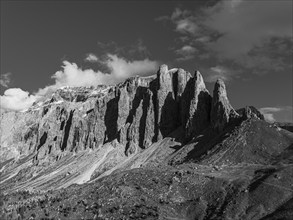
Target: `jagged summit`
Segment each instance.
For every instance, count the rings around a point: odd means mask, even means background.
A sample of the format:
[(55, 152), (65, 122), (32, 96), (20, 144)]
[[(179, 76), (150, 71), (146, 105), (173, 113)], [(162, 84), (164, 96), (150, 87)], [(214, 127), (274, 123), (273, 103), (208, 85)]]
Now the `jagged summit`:
[[(110, 86), (82, 87), (64, 87), (57, 90), (46, 99), (36, 103), (27, 112), (1, 115), (1, 161), (13, 158), (21, 158), (28, 155), (33, 155), (33, 165), (45, 164), (59, 160), (67, 154), (80, 153), (89, 150), (107, 149), (115, 155), (115, 163), (124, 161), (125, 157), (129, 157), (145, 150), (168, 137), (175, 138), (183, 144), (188, 142), (209, 128), (221, 133), (232, 120), (240, 118), (229, 102), (224, 82), (220, 80), (216, 82), (212, 97), (206, 87), (202, 76), (198, 70), (192, 74), (180, 68), (174, 68), (169, 70), (167, 65), (161, 65), (157, 73), (147, 77), (134, 76), (116, 85)], [(120, 146), (118, 151), (111, 147)]]
[(220, 79), (217, 79), (216, 83), (215, 83), (213, 95), (216, 96), (223, 97), (227, 99), (227, 95), (226, 88), (225, 84), (223, 80), (219, 78)]
[[(292, 199), (292, 158), (293, 134), (275, 125), (268, 124), (254, 107), (248, 107), (235, 111), (228, 99), (224, 82), (220, 80), (216, 81), (212, 97), (206, 88), (202, 75), (197, 70), (192, 74), (180, 68), (169, 69), (163, 64), (154, 75), (146, 77), (134, 76), (116, 85), (91, 87), (65, 87), (57, 90), (32, 106), (28, 111), (1, 113), (0, 188), (4, 202), (0, 219), (32, 219), (83, 219), (143, 219), (261, 219), (276, 210), (277, 217), (282, 209), (281, 205), (290, 206)], [(276, 199), (272, 200), (272, 193)]]
[[(219, 79), (216, 83), (212, 98), (205, 86), (203, 78), (198, 70), (193, 74), (179, 68), (169, 70), (167, 65), (161, 65), (157, 73), (151, 76), (145, 77), (136, 76), (114, 86), (80, 87), (66, 87), (58, 89), (46, 100), (34, 104), (20, 121), (16, 129), (21, 128), (19, 141), (9, 137), (2, 141), (2, 159), (7, 154), (6, 147), (17, 149), (20, 143), (25, 146), (22, 150), (15, 150), (13, 154), (18, 155), (36, 152), (35, 161), (56, 157), (61, 152), (78, 152), (85, 149), (93, 149), (115, 140), (125, 147), (125, 154), (128, 155), (149, 147), (153, 143), (167, 137), (176, 130), (181, 130), (184, 134), (184, 142), (188, 141), (205, 129), (211, 126), (220, 131), (234, 118), (239, 116), (228, 101), (224, 82)], [(5, 124), (5, 116), (3, 116), (3, 124)]]
[(219, 79), (218, 79), (215, 84), (213, 92), (212, 106), (211, 111), (211, 122), (213, 127), (218, 130), (223, 130), (224, 127), (232, 120), (238, 117), (239, 116), (231, 105), (228, 99), (227, 94), (226, 88), (223, 80)]

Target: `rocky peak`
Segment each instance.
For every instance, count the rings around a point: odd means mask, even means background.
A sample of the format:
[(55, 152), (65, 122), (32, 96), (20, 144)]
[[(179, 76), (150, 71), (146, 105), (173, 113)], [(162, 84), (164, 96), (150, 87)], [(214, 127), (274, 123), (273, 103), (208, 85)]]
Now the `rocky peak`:
[(168, 66), (165, 64), (163, 64), (159, 67), (158, 74), (163, 75), (168, 73)]
[(203, 78), (200, 72), (199, 71), (195, 71), (194, 78), (195, 78), (196, 88), (198, 91), (205, 90), (206, 88)]
[(187, 84), (191, 77), (192, 77), (190, 73), (180, 68), (173, 73), (173, 81), (174, 95), (177, 100), (181, 97), (185, 89)]
[(216, 82), (213, 99), (206, 88), (202, 75), (197, 71), (193, 74), (179, 68), (168, 69), (168, 65), (161, 65), (156, 75), (145, 77), (136, 76), (114, 86), (80, 87), (69, 87), (58, 89), (47, 99), (35, 104), (29, 111), (23, 113), (14, 129), (18, 132), (19, 139), (9, 138), (5, 141), (5, 146), (14, 146), (18, 150), (20, 145), (26, 154), (35, 153), (35, 161), (39, 161), (58, 158), (60, 154), (81, 151), (88, 149), (94, 149), (117, 140), (124, 148), (125, 155), (129, 155), (147, 148), (155, 142), (169, 136), (178, 129), (186, 135), (181, 140), (188, 141), (211, 125), (218, 130), (223, 129), (231, 119), (237, 115), (228, 100), (224, 83), (220, 80)]
[(183, 104), (182, 108), (184, 112), (182, 120), (186, 130), (186, 136), (188, 139), (197, 134), (201, 131), (208, 127), (210, 120), (211, 98), (210, 94), (206, 88), (204, 83), (203, 78), (199, 71), (195, 71), (194, 75), (189, 81), (185, 93), (183, 97)]
[(247, 106), (244, 108), (238, 109), (237, 112), (244, 120), (252, 118), (263, 120), (264, 120), (264, 117), (262, 113), (258, 111), (255, 107), (251, 106)]
[(215, 84), (214, 86), (213, 95), (217, 98), (222, 99), (220, 98), (228, 100), (227, 96), (226, 87), (224, 81), (222, 79), (218, 79)]
[(211, 111), (211, 123), (214, 128), (219, 131), (223, 130), (228, 123), (234, 118), (238, 117), (239, 116), (231, 105), (229, 101), (227, 96), (226, 87), (223, 80), (219, 79), (218, 79), (215, 84), (213, 92), (212, 106)]
[(159, 129), (158, 134), (158, 141), (164, 137), (165, 137), (177, 128), (181, 126), (185, 129), (186, 137), (188, 140), (193, 135), (197, 134), (208, 126), (209, 122), (210, 107), (211, 97), (205, 86), (202, 75), (197, 71), (193, 75), (182, 69), (171, 69), (170, 71), (166, 65), (162, 65), (157, 74), (157, 89), (156, 94), (157, 100)]
[(168, 66), (164, 64), (160, 66), (158, 71), (157, 74), (157, 83), (158, 81), (157, 88), (158, 90), (162, 90), (171, 91), (172, 89), (172, 82), (171, 75), (168, 70)]
[(172, 73), (168, 69), (168, 65), (162, 64), (157, 72), (156, 89), (154, 92), (155, 96), (155, 117), (158, 125), (156, 130), (157, 130), (156, 140), (160, 140), (172, 131), (176, 126), (177, 117), (177, 113), (176, 102), (174, 98), (174, 94), (172, 78)]

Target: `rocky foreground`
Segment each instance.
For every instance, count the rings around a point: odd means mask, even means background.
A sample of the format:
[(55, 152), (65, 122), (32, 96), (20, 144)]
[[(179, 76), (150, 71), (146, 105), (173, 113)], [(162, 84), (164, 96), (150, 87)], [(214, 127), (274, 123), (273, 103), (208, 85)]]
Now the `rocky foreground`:
[(293, 134), (284, 127), (265, 122), (262, 115), (253, 107), (234, 110), (228, 100), (225, 85), (220, 79), (216, 82), (212, 97), (206, 88), (201, 74), (197, 71), (193, 74), (181, 69), (169, 69), (163, 64), (155, 75), (148, 77), (134, 77), (114, 86), (80, 87), (76, 88), (68, 87), (61, 88), (45, 99), (36, 103), (26, 111), (1, 113), (0, 183), (1, 197), (1, 219), (179, 219), (293, 219)]

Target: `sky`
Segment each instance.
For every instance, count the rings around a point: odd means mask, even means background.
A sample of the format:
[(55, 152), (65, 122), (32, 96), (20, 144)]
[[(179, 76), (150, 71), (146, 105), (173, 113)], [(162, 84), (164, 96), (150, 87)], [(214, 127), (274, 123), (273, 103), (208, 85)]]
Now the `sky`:
[(80, 1), (73, 0), (61, 1), (4, 1), (0, 1), (1, 7), (1, 60), (1, 76), (0, 80), (1, 92), (0, 103), (2, 109), (19, 111), (27, 108), (41, 97), (63, 86), (88, 86), (102, 84), (114, 84), (134, 75), (148, 75), (156, 73), (159, 65), (166, 64), (171, 68), (177, 67), (192, 72), (199, 70), (204, 78), (208, 89), (212, 93), (214, 83), (219, 77), (225, 81), (230, 102), (236, 109), (249, 105), (255, 106), (263, 113), (268, 121), (292, 122), (292, 89), (293, 85), (292, 72), (293, 37), (292, 30), (292, 0), (218, 0), (196, 1)]

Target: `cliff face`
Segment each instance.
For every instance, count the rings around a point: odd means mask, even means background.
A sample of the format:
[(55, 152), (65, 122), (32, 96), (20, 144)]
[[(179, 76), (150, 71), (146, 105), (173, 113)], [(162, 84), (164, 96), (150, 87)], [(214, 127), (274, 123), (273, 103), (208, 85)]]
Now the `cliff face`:
[(252, 106), (235, 111), (229, 102), (224, 82), (219, 79), (215, 84), (212, 98), (207, 90), (201, 74), (197, 71), (191, 74), (182, 69), (170, 69), (163, 64), (155, 75), (148, 77), (134, 77), (114, 86), (61, 88), (23, 112), (1, 112), (0, 183), (0, 191), (4, 201), (0, 205), (0, 219), (41, 219), (46, 218), (79, 219), (83, 218), (92, 219), (139, 219), (143, 218), (182, 219), (291, 219), (293, 195), (292, 188), (293, 134), (276, 126), (265, 122), (263, 116)]
[[(222, 90), (214, 93), (215, 98), (213, 100), (206, 88), (201, 74), (197, 71), (193, 75), (181, 69), (168, 70), (167, 65), (162, 65), (156, 75), (148, 77), (133, 77), (115, 86), (101, 86), (94, 88), (73, 88), (65, 87), (58, 90), (49, 98), (43, 102), (35, 103), (31, 108), (24, 112), (12, 113), (2, 113), (1, 118), (1, 127), (3, 134), (1, 138), (1, 160), (28, 154), (35, 153), (34, 161), (35, 165), (44, 160), (48, 162), (57, 160), (68, 152), (77, 153), (86, 149), (95, 149), (116, 140), (125, 147), (124, 151), (127, 156), (147, 148), (153, 143), (169, 135), (177, 129), (182, 129), (185, 134), (185, 141), (189, 140), (195, 135), (211, 125), (222, 129), (228, 121), (228, 117), (234, 111), (227, 100), (223, 85), (216, 84), (215, 90)], [(218, 121), (217, 115), (224, 115), (222, 121)]]
[(219, 131), (223, 130), (228, 123), (239, 116), (228, 101), (226, 89), (224, 82), (222, 80), (218, 79), (215, 85), (213, 93), (212, 107), (211, 112), (211, 122), (214, 128)]
[(293, 154), (293, 134), (263, 120), (263, 116), (252, 106), (235, 111), (229, 102), (224, 82), (219, 79), (215, 85), (212, 97), (206, 89), (202, 76), (197, 70), (193, 75), (181, 69), (170, 69), (163, 64), (155, 75), (148, 77), (134, 77), (114, 86), (61, 88), (23, 112), (1, 112), (0, 183), (0, 197), (4, 198), (0, 208), (0, 219), (41, 219), (46, 218), (79, 219), (83, 218), (92, 219), (139, 219), (143, 218), (182, 219), (261, 219), (267, 217), (289, 219), (292, 215), (288, 208), (292, 206)]

